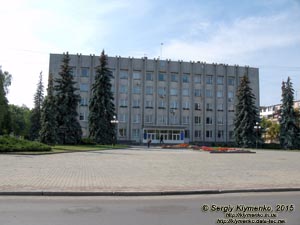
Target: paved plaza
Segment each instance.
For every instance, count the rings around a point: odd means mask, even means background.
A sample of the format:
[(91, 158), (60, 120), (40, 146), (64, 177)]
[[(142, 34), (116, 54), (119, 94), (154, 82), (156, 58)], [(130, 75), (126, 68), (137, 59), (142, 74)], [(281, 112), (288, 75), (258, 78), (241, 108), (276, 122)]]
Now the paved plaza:
[(156, 147), (148, 149), (142, 146), (128, 149), (111, 150), (88, 152), (45, 155), (34, 156), (30, 155), (0, 155), (0, 192), (19, 191), (88, 192), (113, 192), (182, 191), (220, 190), (270, 188), (300, 188), (300, 152), (268, 151), (258, 150), (256, 154), (211, 154), (207, 152), (188, 150), (167, 150)]

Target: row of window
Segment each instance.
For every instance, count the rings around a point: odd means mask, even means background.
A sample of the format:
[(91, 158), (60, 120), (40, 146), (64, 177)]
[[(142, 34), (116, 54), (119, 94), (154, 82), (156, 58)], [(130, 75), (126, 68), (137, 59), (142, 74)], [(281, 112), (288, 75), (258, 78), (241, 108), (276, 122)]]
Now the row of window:
[[(118, 131), (119, 137), (127, 137), (127, 129), (125, 128), (120, 128)], [(216, 133), (216, 137), (220, 139), (226, 138), (225, 137), (225, 131), (223, 130), (217, 130)], [(140, 138), (141, 132), (140, 134), (140, 129), (132, 129), (132, 137), (135, 138)], [(202, 131), (200, 130), (195, 130), (194, 133), (194, 138), (199, 139), (203, 138), (202, 137)], [(206, 130), (205, 133), (205, 137), (208, 138), (214, 138), (214, 132), (211, 130)], [(190, 138), (190, 135), (188, 130), (186, 130), (185, 133), (185, 138)], [(229, 139), (232, 139), (233, 137), (233, 131), (229, 131)]]
[[(166, 116), (168, 115), (160, 115), (162, 116), (158, 116), (158, 123), (161, 124), (166, 124), (168, 120), (169, 119), (170, 124), (179, 124), (179, 117), (174, 115), (169, 117)], [(119, 114), (118, 119), (120, 123), (126, 123), (128, 120), (128, 114)], [(140, 114), (136, 114), (132, 116), (132, 123), (140, 123), (141, 121), (141, 116)], [(145, 123), (153, 123), (154, 118), (153, 115), (145, 115)], [(194, 123), (195, 125), (199, 125), (202, 123), (201, 118), (201, 116), (195, 116), (194, 119)], [(190, 124), (190, 117), (188, 116), (183, 116), (182, 119), (182, 124)], [(87, 117), (86, 113), (82, 112), (81, 112), (78, 118), (82, 121), (86, 121)], [(206, 116), (206, 124), (208, 125), (212, 125), (213, 123), (213, 118), (208, 116), (207, 118)], [(222, 117), (218, 117), (217, 120), (217, 125), (224, 125), (224, 118)]]
[[(82, 67), (80, 71), (80, 75), (83, 77), (88, 77), (90, 73), (90, 69), (86, 67)], [(122, 79), (128, 79), (129, 77), (129, 72), (126, 70), (121, 70), (119, 74), (119, 78)], [(132, 74), (132, 78), (135, 80), (140, 80), (142, 76), (142, 73), (138, 71), (133, 71)], [(179, 74), (177, 73), (171, 73), (170, 76), (170, 81), (173, 82), (178, 82), (179, 80)], [(158, 73), (157, 78), (158, 81), (166, 81), (167, 79), (167, 74), (165, 73)], [(188, 74), (183, 74), (181, 77), (182, 82), (185, 83), (189, 83), (190, 81), (190, 75)], [(154, 75), (154, 73), (148, 72), (147, 72), (144, 78), (148, 81), (153, 81)], [(205, 78), (205, 83), (208, 84), (213, 84), (213, 75), (206, 75)], [(217, 76), (216, 80), (216, 84), (221, 85), (225, 84), (224, 83), (224, 76)], [(196, 83), (201, 83), (201, 75), (197, 74), (193, 76), (193, 82)], [(228, 77), (228, 85), (235, 85), (235, 77)], [(72, 69), (71, 67), (71, 72), (75, 77), (76, 73), (76, 68), (74, 67)]]

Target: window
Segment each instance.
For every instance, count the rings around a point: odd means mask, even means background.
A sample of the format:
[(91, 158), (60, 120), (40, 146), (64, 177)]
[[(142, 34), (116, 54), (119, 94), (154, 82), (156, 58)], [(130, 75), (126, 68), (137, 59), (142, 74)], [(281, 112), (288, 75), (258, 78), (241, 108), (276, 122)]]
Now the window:
[(228, 111), (230, 112), (234, 112), (235, 110), (234, 109), (234, 105), (228, 105)]
[(166, 107), (166, 101), (162, 100), (161, 99), (158, 103), (159, 105), (157, 106), (161, 109), (165, 109)]
[(158, 116), (158, 123), (161, 124), (166, 124), (167, 122), (167, 116), (165, 115), (162, 115)]
[(211, 75), (207, 75), (206, 78), (206, 84), (213, 84), (213, 76)]
[(177, 109), (178, 107), (178, 102), (176, 101), (171, 101), (170, 104), (170, 108), (173, 109)]
[(212, 124), (212, 117), (206, 117), (206, 124)]
[(88, 90), (88, 84), (80, 84), (80, 91), (85, 92), (89, 91)]
[(127, 120), (127, 114), (121, 113), (119, 116), (119, 122), (126, 122)]
[(206, 111), (213, 111), (213, 108), (212, 103), (207, 103), (206, 106)]
[(195, 110), (201, 111), (201, 104), (199, 103), (195, 103)]
[(207, 98), (208, 96), (209, 98), (213, 97), (213, 93), (211, 89), (206, 89), (206, 93), (205, 93)]
[(233, 102), (234, 94), (234, 92), (233, 91), (229, 91), (228, 94), (228, 100), (229, 102)]
[(72, 76), (76, 76), (77, 74), (76, 67), (71, 67), (71, 74)]
[(185, 138), (189, 138), (190, 137), (190, 133), (189, 130), (185, 130)]
[(80, 105), (83, 106), (87, 106), (88, 104), (88, 99), (87, 98), (83, 98), (81, 97), (80, 101)]
[(200, 138), (201, 136), (201, 130), (195, 130), (194, 133), (195, 138)]
[(127, 132), (126, 128), (120, 128), (119, 131), (119, 136), (122, 137), (126, 137), (127, 136)]
[(177, 94), (177, 89), (173, 88), (171, 88), (170, 91), (170, 95), (176, 96)]
[(146, 100), (145, 105), (146, 108), (153, 108), (153, 101), (151, 100)]
[(217, 111), (223, 111), (223, 103), (218, 103), (217, 106)]
[(140, 114), (136, 114), (134, 115), (133, 116), (133, 123), (140, 123)]
[(158, 94), (160, 97), (164, 97), (166, 94), (166, 88), (164, 87), (158, 87)]
[(195, 97), (201, 97), (201, 89), (195, 89), (194, 92)]
[(235, 78), (233, 77), (228, 77), (228, 85), (233, 86), (235, 85)]
[(189, 83), (189, 75), (187, 74), (183, 74), (182, 78), (182, 82), (185, 83)]
[(213, 137), (212, 132), (212, 130), (207, 130), (206, 133), (206, 138), (212, 138)]
[(182, 119), (182, 123), (185, 124), (189, 124), (190, 122), (189, 116), (183, 116)]
[(163, 73), (159, 73), (158, 76), (158, 81), (165, 81), (166, 79), (166, 75)]
[(196, 116), (194, 117), (195, 121), (194, 119), (195, 123), (196, 124), (201, 124), (201, 116)]
[(153, 79), (153, 74), (149, 72), (147, 72), (146, 75), (146, 80), (148, 81), (152, 81)]
[(201, 75), (194, 75), (194, 83), (201, 83)]
[(139, 108), (140, 106), (140, 100), (138, 99), (133, 99), (132, 106), (134, 108)]
[(224, 76), (218, 76), (217, 79), (217, 84), (219, 85), (223, 85), (224, 83)]
[(120, 99), (120, 102), (119, 103), (121, 108), (126, 108), (128, 105), (128, 100), (126, 99)]
[(111, 89), (112, 93), (116, 92), (115, 91), (115, 87), (114, 84), (112, 84)]
[(217, 119), (217, 124), (219, 125), (223, 125), (224, 124), (224, 120), (222, 116), (218, 116)]
[(141, 72), (135, 71), (133, 73), (133, 79), (141, 79)]
[(189, 89), (187, 88), (183, 88), (182, 91), (182, 95), (185, 96), (189, 96)]
[(171, 117), (170, 115), (170, 123), (173, 124), (178, 124), (179, 122), (179, 120), (177, 116), (176, 115), (172, 115)]
[(126, 85), (120, 85), (120, 93), (128, 93), (128, 86)]
[(218, 132), (217, 137), (220, 138), (224, 138), (224, 130), (218, 130)]
[(122, 70), (120, 72), (120, 79), (128, 79), (128, 71)]
[(153, 123), (153, 116), (151, 115), (145, 115), (145, 123)]
[(190, 102), (188, 101), (184, 101), (183, 100), (182, 105), (183, 110), (189, 110), (190, 106)]
[(85, 113), (84, 112), (80, 112), (79, 117), (80, 122), (81, 121), (85, 121), (86, 120), (85, 115)]
[(148, 95), (152, 95), (153, 93), (153, 87), (151, 86), (146, 86), (146, 94)]
[(139, 138), (140, 136), (140, 130), (138, 129), (134, 129), (133, 128), (132, 133), (133, 138)]
[(218, 98), (222, 98), (223, 96), (223, 90), (218, 90), (217, 92), (217, 96)]
[(134, 86), (132, 92), (134, 94), (140, 94), (141, 92), (141, 87), (139, 86)]
[(172, 73), (171, 76), (171, 82), (178, 82), (178, 74), (176, 74)]
[(229, 131), (229, 139), (233, 139), (234, 137), (234, 131)]
[(81, 68), (81, 76), (84, 77), (88, 77), (89, 75), (89, 68)]

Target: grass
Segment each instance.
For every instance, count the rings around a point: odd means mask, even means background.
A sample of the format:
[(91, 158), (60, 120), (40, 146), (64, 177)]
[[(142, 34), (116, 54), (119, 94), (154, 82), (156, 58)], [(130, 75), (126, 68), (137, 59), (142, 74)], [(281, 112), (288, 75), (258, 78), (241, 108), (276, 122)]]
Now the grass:
[(126, 148), (129, 146), (125, 145), (113, 145), (115, 146), (109, 145), (54, 145), (56, 146), (52, 146), (51, 150), (46, 152), (44, 151), (17, 151), (13, 152), (13, 154), (32, 155), (38, 155), (53, 154), (66, 153), (77, 152), (96, 151), (106, 150), (111, 149), (115, 149)]

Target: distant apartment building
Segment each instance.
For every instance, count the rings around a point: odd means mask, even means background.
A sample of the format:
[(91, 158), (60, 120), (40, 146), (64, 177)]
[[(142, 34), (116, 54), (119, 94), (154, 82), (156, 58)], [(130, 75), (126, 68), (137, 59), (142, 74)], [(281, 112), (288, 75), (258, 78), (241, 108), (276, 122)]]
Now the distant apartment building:
[[(197, 142), (201, 143), (214, 142), (233, 142), (233, 124), (237, 89), (241, 77), (246, 74), (249, 78), (251, 87), (256, 98), (256, 106), (259, 107), (259, 68), (241, 67), (237, 65), (209, 64), (202, 62), (189, 62), (141, 58), (125, 58), (119, 57), (108, 57), (108, 65), (114, 77), (111, 81), (118, 122), (117, 132), (119, 141), (134, 141), (138, 143), (146, 143), (149, 138), (154, 143), (159, 143), (161, 136), (165, 143), (178, 143)], [(99, 64), (99, 56), (78, 54), (70, 56), (70, 65), (73, 71), (73, 75), (80, 93), (81, 99), (78, 109), (79, 119), (84, 136), (88, 136), (88, 126), (89, 102), (91, 95), (91, 86), (94, 81), (95, 69)], [(50, 71), (54, 77), (58, 76), (63, 56), (62, 54), (50, 54)]]
[[(260, 117), (262, 118), (266, 118), (271, 120), (275, 122), (279, 122), (279, 118), (280, 114), (281, 104), (275, 104), (277, 105), (265, 106), (261, 106), (260, 109)], [(300, 109), (300, 100), (296, 100), (298, 101), (294, 101), (294, 106), (293, 104), (294, 109)]]

